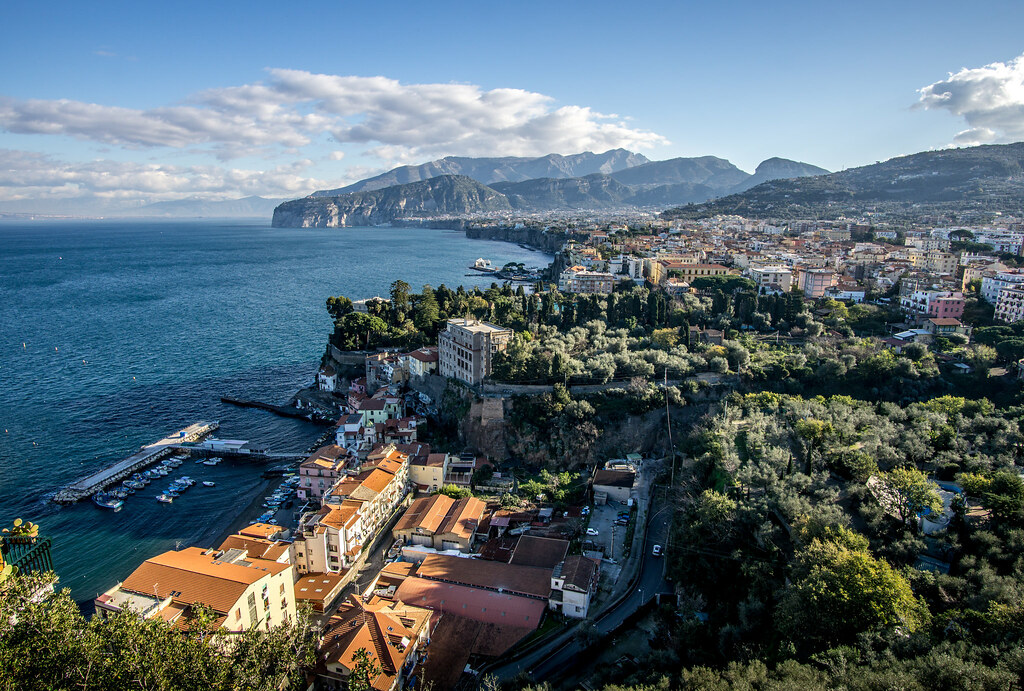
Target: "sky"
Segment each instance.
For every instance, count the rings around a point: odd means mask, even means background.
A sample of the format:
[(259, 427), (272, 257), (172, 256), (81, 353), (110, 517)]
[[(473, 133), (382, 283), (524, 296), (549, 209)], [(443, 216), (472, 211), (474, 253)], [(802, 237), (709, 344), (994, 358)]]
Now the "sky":
[(113, 210), (178, 199), (292, 198), (347, 184), (402, 164), (419, 163), (449, 155), (525, 156), (627, 148), (657, 160), (682, 156), (719, 155), (751, 173), (766, 157), (779, 156), (838, 170), (924, 150), (1024, 140), (1024, 3), (1010, 2), (717, 2), (410, 2), (107, 2), (80, 3), (7, 0), (0, 7), (0, 211)]

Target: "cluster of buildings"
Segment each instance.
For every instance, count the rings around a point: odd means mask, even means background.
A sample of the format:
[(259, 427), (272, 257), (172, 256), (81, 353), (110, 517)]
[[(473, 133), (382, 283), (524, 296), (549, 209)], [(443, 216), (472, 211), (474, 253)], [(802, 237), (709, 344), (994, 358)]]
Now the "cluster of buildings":
[[(563, 251), (568, 268), (560, 274), (558, 288), (563, 292), (608, 293), (623, 279), (658, 286), (672, 294), (690, 291), (693, 280), (708, 276), (738, 275), (750, 278), (762, 294), (783, 294), (799, 288), (805, 297), (862, 302), (870, 294), (881, 295), (898, 288), (898, 303), (910, 320), (961, 320), (965, 299), (964, 292), (973, 281), (981, 280), (981, 295), (996, 307), (996, 318), (1010, 323), (1024, 318), (1024, 271), (1005, 266), (994, 254), (1006, 251), (1020, 256), (1024, 242), (1024, 225), (1012, 221), (1004, 228), (932, 228), (900, 232), (874, 228), (859, 222), (795, 221), (779, 226), (735, 216), (721, 216), (694, 222), (678, 222), (643, 235), (613, 226), (577, 233)], [(994, 247), (989, 255), (952, 250), (952, 243), (963, 238)]]

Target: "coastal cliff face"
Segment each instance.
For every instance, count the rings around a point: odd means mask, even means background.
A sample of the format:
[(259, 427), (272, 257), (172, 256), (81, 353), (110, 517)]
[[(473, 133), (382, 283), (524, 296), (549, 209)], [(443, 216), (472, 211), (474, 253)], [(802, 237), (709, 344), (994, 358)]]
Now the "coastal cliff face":
[(499, 240), (528, 246), (552, 254), (559, 252), (569, 237), (564, 231), (545, 231), (540, 228), (519, 228), (496, 226), (464, 226), (467, 238), (476, 239)]
[(499, 212), (511, 210), (511, 205), (505, 196), (465, 176), (441, 176), (429, 180), (390, 187), (386, 189), (346, 194), (333, 197), (308, 197), (283, 203), (274, 210), (272, 227), (336, 227), (378, 225), (409, 217), (456, 215)]

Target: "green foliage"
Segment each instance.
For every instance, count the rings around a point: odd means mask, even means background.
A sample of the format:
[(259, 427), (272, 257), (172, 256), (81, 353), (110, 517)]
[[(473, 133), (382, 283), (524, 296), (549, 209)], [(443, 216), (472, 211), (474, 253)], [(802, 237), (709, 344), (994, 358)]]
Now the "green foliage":
[(313, 665), (316, 644), (305, 612), (292, 625), (267, 631), (253, 630), (236, 635), (209, 629), (213, 613), (201, 608), (193, 613), (192, 626), (179, 630), (159, 617), (144, 619), (126, 610), (109, 618), (95, 617), (87, 621), (66, 589), (43, 601), (33, 595), (40, 584), (48, 581), (50, 575), (27, 575), (9, 579), (0, 590), (0, 690), (27, 691), (58, 689), (108, 690), (133, 689), (202, 689), (210, 691), (232, 691), (236, 689), (275, 691), (283, 687), (304, 688), (304, 667)]
[(797, 555), (791, 587), (787, 589), (780, 607), (781, 627), (794, 639), (806, 647), (853, 642), (859, 633), (882, 627), (899, 627), (908, 632), (913, 632), (927, 623), (929, 614), (926, 606), (915, 597), (909, 583), (886, 562), (875, 558), (867, 550), (867, 541), (852, 535), (846, 530), (816, 540)]
[(916, 521), (917, 516), (929, 510), (933, 514), (941, 514), (943, 507), (936, 483), (929, 481), (924, 473), (915, 468), (898, 468), (879, 476), (886, 500), (887, 508), (895, 512), (897, 516), (903, 523), (910, 524)]
[(370, 691), (373, 687), (373, 682), (382, 672), (381, 667), (365, 648), (359, 648), (353, 654), (354, 667), (349, 675), (347, 687), (349, 691)]
[(462, 487), (452, 484), (447, 484), (433, 494), (442, 494), (457, 500), (473, 496), (472, 491), (468, 488)]

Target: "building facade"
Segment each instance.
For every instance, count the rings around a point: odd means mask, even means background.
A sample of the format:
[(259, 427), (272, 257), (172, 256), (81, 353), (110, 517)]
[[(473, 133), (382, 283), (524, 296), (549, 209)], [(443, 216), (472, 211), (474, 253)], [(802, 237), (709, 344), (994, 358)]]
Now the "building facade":
[(513, 338), (513, 331), (492, 324), (470, 319), (449, 319), (445, 330), (438, 336), (439, 373), (443, 376), (454, 378), (470, 384), (478, 384), (491, 373), (493, 356), (498, 352), (504, 351)]

